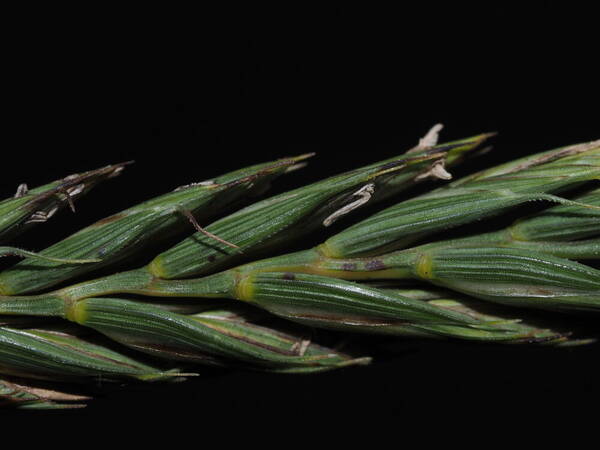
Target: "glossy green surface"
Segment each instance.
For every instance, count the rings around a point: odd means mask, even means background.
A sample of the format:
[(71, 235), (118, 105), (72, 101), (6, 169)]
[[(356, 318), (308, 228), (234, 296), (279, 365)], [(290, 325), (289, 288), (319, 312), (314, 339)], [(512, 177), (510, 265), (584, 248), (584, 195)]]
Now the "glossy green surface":
[(87, 227), (40, 252), (41, 256), (68, 259), (99, 259), (96, 263), (81, 265), (64, 264), (37, 259), (33, 260), (27, 259), (0, 273), (0, 294), (13, 295), (38, 291), (55, 285), (71, 278), (118, 262), (134, 254), (145, 247), (182, 230), (193, 229), (182, 211), (194, 214), (198, 220), (213, 216), (224, 209), (232, 202), (262, 187), (274, 177), (279, 175), (306, 156), (302, 156), (257, 165), (221, 176), (203, 183), (186, 186), (169, 193), (145, 202), (97, 222)]
[[(543, 154), (546, 158), (536, 155), (528, 158), (529, 164), (511, 166), (511, 171), (484, 172), (477, 177), (468, 177), (431, 192), (397, 204), (380, 212), (328, 239), (322, 246), (325, 255), (336, 257), (348, 257), (367, 256), (407, 247), (422, 239), (431, 237), (442, 231), (506, 212), (510, 208), (531, 201), (543, 200), (560, 202), (561, 200), (546, 194), (559, 192), (587, 181), (600, 179), (600, 142), (572, 147), (572, 152), (566, 152), (562, 149)], [(555, 155), (555, 159), (548, 159), (550, 155)]]
[(283, 245), (287, 245), (316, 230), (327, 231), (328, 219), (346, 206), (349, 212), (338, 216), (343, 221), (353, 208), (358, 208), (364, 204), (373, 205), (410, 187), (420, 180), (419, 175), (426, 171), (437, 161), (446, 161), (449, 167), (459, 161), (463, 155), (478, 148), (489, 136), (484, 134), (454, 142), (437, 145), (426, 150), (408, 153), (280, 194), (249, 206), (207, 226), (206, 230), (239, 247), (235, 249), (198, 232), (172, 248), (158, 255), (148, 267), (158, 277), (170, 279), (197, 276), (230, 267), (237, 262), (247, 260), (257, 252)]
[(206, 364), (231, 365), (246, 365), (267, 370), (292, 372), (296, 370), (303, 372), (328, 370), (349, 365), (367, 363), (367, 358), (354, 359), (337, 351), (310, 343), (304, 349), (300, 339), (284, 332), (217, 314), (208, 312), (191, 316), (180, 315), (151, 305), (112, 298), (90, 298), (78, 302), (78, 323), (93, 328), (122, 344), (137, 350), (162, 358)]
[(14, 329), (4, 327), (0, 329), (0, 372), (4, 374), (38, 378), (45, 378), (53, 380), (62, 379), (73, 381), (94, 378), (108, 380), (115, 380), (128, 378), (149, 380), (170, 377), (167, 373), (147, 365), (107, 347), (90, 342), (83, 338), (62, 332), (33, 329)]

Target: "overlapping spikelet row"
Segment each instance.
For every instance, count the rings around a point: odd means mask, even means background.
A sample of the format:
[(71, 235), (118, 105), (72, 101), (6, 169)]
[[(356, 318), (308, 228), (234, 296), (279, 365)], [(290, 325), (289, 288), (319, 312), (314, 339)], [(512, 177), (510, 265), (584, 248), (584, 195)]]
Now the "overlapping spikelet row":
[[(260, 164), (183, 187), (99, 221), (39, 252), (10, 247), (12, 237), (43, 221), (103, 180), (121, 172), (123, 164), (73, 176), (30, 191), (22, 185), (14, 198), (0, 202), (0, 256), (18, 256), (24, 259), (0, 273), (0, 376), (0, 398), (8, 405), (25, 408), (79, 407), (87, 397), (35, 385), (39, 383), (85, 383), (93, 380), (178, 381), (196, 373), (200, 364), (288, 373), (309, 373), (369, 363), (370, 357), (338, 349), (334, 340), (353, 332), (417, 338), (458, 339), (491, 342), (569, 345), (590, 342), (553, 323), (542, 322), (528, 308), (577, 311), (600, 310), (600, 271), (584, 263), (600, 257), (600, 141), (570, 146), (519, 159), (440, 186), (424, 194), (398, 202), (330, 237), (327, 228), (338, 220), (348, 224), (354, 211), (393, 197), (417, 183), (451, 179), (450, 168), (479, 150), (490, 133), (438, 145), (436, 126), (418, 145), (404, 154), (249, 204), (228, 216), (218, 216), (225, 208), (247, 204), (264, 192), (277, 177), (304, 164), (308, 154)], [(512, 211), (515, 207), (534, 201), (548, 204), (541, 212), (521, 218), (506, 228), (444, 240), (442, 232)], [(98, 278), (93, 273), (152, 248), (157, 240), (195, 229), (196, 233), (154, 257), (145, 266)], [(321, 232), (327, 239), (312, 249), (284, 255), (285, 246), (308, 234)], [(334, 330), (321, 342), (314, 338), (316, 329)], [(87, 281), (69, 285), (69, 280), (86, 275)], [(263, 258), (276, 250), (280, 256)]]

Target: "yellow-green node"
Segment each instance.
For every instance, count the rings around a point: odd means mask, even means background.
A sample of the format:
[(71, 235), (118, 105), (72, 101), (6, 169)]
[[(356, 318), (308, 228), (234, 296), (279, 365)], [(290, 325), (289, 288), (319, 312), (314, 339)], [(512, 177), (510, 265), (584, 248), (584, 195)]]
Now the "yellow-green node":
[(420, 254), (415, 265), (415, 272), (417, 276), (423, 279), (427, 280), (432, 279), (433, 275), (433, 262), (432, 258), (430, 254), (422, 253), (424, 254)]
[(67, 304), (65, 308), (65, 317), (69, 320), (83, 325), (87, 321), (88, 315), (84, 301), (74, 301)]
[(253, 283), (256, 275), (251, 274), (249, 275), (243, 276), (237, 279), (236, 285), (234, 291), (234, 295), (236, 299), (244, 301), (252, 302), (254, 298), (254, 288)]
[(154, 258), (151, 263), (149, 263), (147, 267), (149, 272), (154, 276), (161, 279), (168, 278), (168, 277), (163, 265), (162, 259), (159, 255), (158, 257)]
[(325, 242), (317, 246), (317, 251), (324, 256), (330, 258), (342, 258), (345, 256), (344, 255), (340, 253), (338, 249), (337, 249), (328, 242), (330, 241), (325, 241)]

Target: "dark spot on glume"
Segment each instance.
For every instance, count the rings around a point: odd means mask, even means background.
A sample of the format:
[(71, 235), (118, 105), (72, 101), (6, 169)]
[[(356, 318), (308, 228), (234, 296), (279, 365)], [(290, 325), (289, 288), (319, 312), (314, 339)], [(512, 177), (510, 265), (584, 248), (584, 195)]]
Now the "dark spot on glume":
[(345, 263), (342, 265), (342, 269), (345, 271), (352, 271), (356, 270), (357, 265), (355, 264), (357, 263)]
[(404, 163), (404, 161), (393, 161), (384, 164), (379, 167), (379, 170), (384, 170), (388, 169), (393, 168), (400, 165)]
[(283, 276), (282, 278), (286, 280), (294, 280), (296, 275), (290, 272), (286, 272)]
[(380, 270), (385, 269), (385, 264), (380, 260), (375, 259), (370, 261), (366, 263), (365, 268), (368, 270)]

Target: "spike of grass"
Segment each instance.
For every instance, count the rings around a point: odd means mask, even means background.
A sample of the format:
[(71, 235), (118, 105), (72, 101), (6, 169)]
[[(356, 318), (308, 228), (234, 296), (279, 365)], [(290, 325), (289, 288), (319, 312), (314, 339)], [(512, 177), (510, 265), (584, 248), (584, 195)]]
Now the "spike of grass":
[(402, 287), (394, 286), (394, 282), (382, 282), (369, 285), (412, 299), (426, 302), (431, 305), (456, 311), (476, 318), (485, 322), (491, 322), (504, 323), (504, 326), (511, 327), (524, 333), (538, 336), (538, 340), (534, 339), (535, 342), (544, 342), (543, 334), (550, 339), (546, 342), (556, 345), (564, 346), (585, 345), (595, 342), (596, 338), (576, 338), (572, 336), (572, 332), (561, 323), (548, 317), (540, 318), (537, 312), (526, 311), (521, 309), (517, 310), (503, 305), (482, 301), (478, 299), (460, 294), (454, 291), (433, 287)]
[[(119, 274), (122, 278), (98, 280), (99, 284), (95, 285), (96, 295), (105, 295), (108, 286), (113, 286), (114, 292), (130, 293), (160, 297), (217, 298), (231, 298), (250, 303), (286, 319), (321, 328), (401, 335), (420, 335), (429, 334), (466, 339), (496, 341), (529, 341), (564, 340), (557, 333), (516, 327), (496, 321), (479, 320), (466, 314), (451, 311), (368, 286), (320, 275), (285, 272), (235, 271), (231, 270), (200, 279), (176, 280), (157, 280), (143, 271)], [(122, 316), (123, 320), (156, 323), (157, 319), (127, 319), (127, 313), (135, 306), (117, 301), (91, 297), (90, 285), (86, 285), (82, 291), (81, 286), (38, 297), (13, 297), (0, 300), (0, 314), (18, 313), (61, 316), (98, 329), (88, 318), (88, 313), (98, 308), (109, 307), (102, 302), (114, 302), (118, 305), (127, 305), (127, 311), (116, 310), (112, 317)], [(356, 272), (350, 272), (346, 270), (339, 270), (342, 276), (353, 277)], [(370, 273), (374, 279), (380, 275), (375, 270)], [(122, 341), (123, 337), (108, 334), (114, 339)], [(130, 333), (122, 323), (123, 333)], [(363, 267), (356, 267), (354, 271), (360, 271)]]
[(89, 342), (83, 338), (61, 331), (38, 329), (13, 329), (6, 327), (0, 327), (0, 372), (6, 375), (54, 380), (81, 381), (89, 379), (117, 380), (121, 379), (153, 380), (171, 378), (175, 375), (152, 367), (104, 346)]
[(419, 279), (482, 299), (511, 305), (548, 309), (581, 310), (598, 310), (600, 306), (600, 271), (586, 265), (540, 252), (533, 252), (529, 249), (494, 246), (481, 247), (477, 242), (471, 246), (440, 243), (426, 245), (374, 257), (347, 259), (327, 258), (315, 251), (298, 252), (291, 258), (281, 258), (239, 268), (237, 273), (255, 273), (285, 269), (302, 272), (323, 274), (340, 278), (357, 280), (380, 279)]
[[(340, 352), (311, 343), (306, 344), (286, 333), (265, 327), (208, 314), (185, 316), (149, 304), (114, 298), (88, 298), (74, 302), (54, 297), (40, 297), (32, 302), (26, 297), (13, 297), (12, 302), (13, 308), (16, 304), (23, 314), (62, 317), (100, 332), (118, 343), (153, 356), (172, 360), (208, 364), (232, 364), (280, 372), (312, 372), (329, 370), (350, 365), (368, 363), (369, 358), (352, 358)], [(129, 374), (125, 368), (121, 374), (113, 368), (112, 360), (107, 370), (103, 367), (90, 368), (90, 364), (98, 364), (94, 359), (91, 363), (77, 353), (67, 364), (65, 357), (55, 366), (50, 363), (44, 367), (44, 360), (13, 343), (15, 333), (26, 333), (18, 336), (22, 340), (31, 339), (28, 332), (0, 329), (0, 336), (6, 333), (5, 355), (0, 351), (0, 361), (19, 363), (35, 374), (36, 369), (46, 373), (63, 369), (74, 372), (89, 370), (93, 373), (99, 373), (105, 369), (106, 373), (124, 376)], [(151, 371), (142, 375), (136, 367), (132, 376), (152, 377)], [(42, 345), (46, 343), (34, 342), (42, 348), (42, 355), (51, 351)], [(17, 353), (16, 362), (12, 359), (11, 352)], [(5, 314), (6, 309), (0, 307)]]
[(105, 180), (119, 175), (128, 163), (119, 163), (79, 174), (74, 174), (57, 181), (29, 190), (24, 184), (20, 186), (15, 197), (0, 201), (0, 243), (5, 243), (35, 224), (44, 222), (52, 216), (59, 210), (68, 207), (74, 210), (74, 201), (88, 192), (99, 183)]
[(182, 212), (195, 214), (197, 218), (213, 216), (227, 205), (254, 190), (260, 189), (274, 177), (285, 171), (310, 155), (300, 156), (257, 165), (230, 173), (202, 183), (185, 186), (167, 194), (157, 197), (97, 222), (40, 252), (38, 256), (73, 260), (86, 259), (100, 259), (99, 262), (82, 265), (68, 265), (38, 258), (34, 261), (27, 259), (0, 273), (0, 294), (11, 295), (32, 292), (47, 288), (74, 277), (123, 260), (159, 238), (164, 238), (182, 229), (187, 223), (187, 218)]
[[(600, 178), (600, 140), (544, 152), (473, 174), (415, 198), (398, 203), (344, 230), (313, 249), (256, 261), (201, 278), (176, 279), (208, 273), (233, 265), (241, 255), (248, 259), (315, 228), (325, 227), (366, 203), (374, 203), (425, 177), (450, 178), (444, 167), (463, 158), (488, 135), (436, 146), (437, 126), (413, 149), (403, 155), (256, 203), (203, 228), (207, 216), (251, 193), (261, 193), (273, 178), (298, 166), (307, 155), (243, 169), (206, 182), (188, 185), (106, 219), (38, 253), (2, 245), (0, 256), (16, 255), (27, 259), (0, 273), (0, 373), (25, 378), (87, 382), (91, 380), (175, 380), (185, 375), (172, 364), (201, 364), (286, 373), (309, 373), (368, 363), (370, 358), (359, 358), (305, 338), (311, 327), (390, 336), (444, 339), (450, 338), (482, 342), (576, 345), (588, 342), (531, 317), (532, 313), (512, 306), (572, 311), (598, 311), (600, 304), (600, 270), (567, 258), (597, 258), (600, 235), (598, 185), (593, 183)], [(111, 171), (87, 181), (72, 178), (28, 192), (19, 187), (17, 198), (0, 203), (0, 239), (25, 229), (25, 222), (44, 221), (55, 207), (64, 205)], [(188, 225), (188, 220), (200, 232), (143, 267), (28, 296), (130, 256), (147, 244)], [(497, 215), (526, 202), (542, 200), (561, 204), (521, 219), (504, 229), (439, 242), (431, 241), (441, 231)], [(24, 408), (58, 408), (79, 401), (61, 392), (50, 394), (33, 390), (28, 383), (16, 384), (9, 378), (0, 380), (0, 400)], [(416, 280), (437, 286), (435, 290), (393, 289), (372, 283), (378, 280)], [(580, 196), (568, 200), (570, 190), (587, 188)], [(30, 194), (35, 202), (20, 200)], [(284, 320), (299, 323), (296, 329)]]
[(46, 388), (35, 385), (29, 380), (11, 379), (0, 379), (0, 408), (11, 408), (29, 410), (33, 409), (46, 410), (83, 408), (91, 397)]
[(578, 203), (554, 206), (534, 215), (516, 220), (512, 225), (500, 230), (429, 244), (430, 247), (443, 246), (479, 246), (483, 247), (498, 246), (527, 249), (563, 258), (580, 260), (600, 258), (600, 209), (586, 208), (581, 205), (600, 207), (600, 189), (594, 189), (573, 199)]
[[(595, 309), (600, 305), (598, 293), (600, 278), (598, 270), (570, 260), (546, 254), (552, 243), (542, 245), (543, 251), (532, 252), (532, 248), (513, 247), (477, 239), (473, 242), (467, 241), (443, 241), (374, 257), (340, 259), (323, 256), (320, 247), (306, 251), (258, 261), (210, 277), (170, 283), (158, 279), (143, 269), (120, 274), (67, 288), (60, 295), (75, 299), (122, 292), (152, 295), (216, 297), (233, 294), (231, 288), (239, 278), (253, 273), (272, 272), (303, 272), (356, 280), (367, 279), (397, 279), (418, 278), (463, 292), (480, 298), (542, 308)], [(472, 282), (459, 276), (462, 270), (469, 279), (476, 271), (478, 282)], [(578, 243), (588, 252), (592, 251), (589, 242)], [(559, 244), (564, 252), (565, 244)]]
[(207, 226), (205, 230), (236, 246), (217, 242), (205, 233), (198, 232), (155, 258), (148, 269), (158, 277), (169, 279), (196, 276), (232, 266), (234, 262), (247, 260), (258, 251), (271, 250), (278, 246), (287, 245), (313, 231), (326, 228), (336, 219), (346, 215), (364, 204), (373, 205), (411, 186), (436, 164), (454, 165), (467, 153), (479, 147), (491, 134), (484, 134), (458, 141), (442, 144), (389, 159), (280, 194), (249, 206)]
[(476, 177), (468, 177), (420, 196), (402, 202), (384, 210), (350, 227), (325, 241), (321, 247), (322, 253), (332, 257), (348, 257), (369, 256), (403, 248), (443, 230), (499, 214), (513, 207), (530, 201), (543, 200), (561, 202), (559, 198), (546, 195), (575, 187), (586, 181), (600, 179), (600, 140), (589, 143), (556, 150), (528, 157), (519, 164), (510, 165), (511, 170), (491, 170)]

